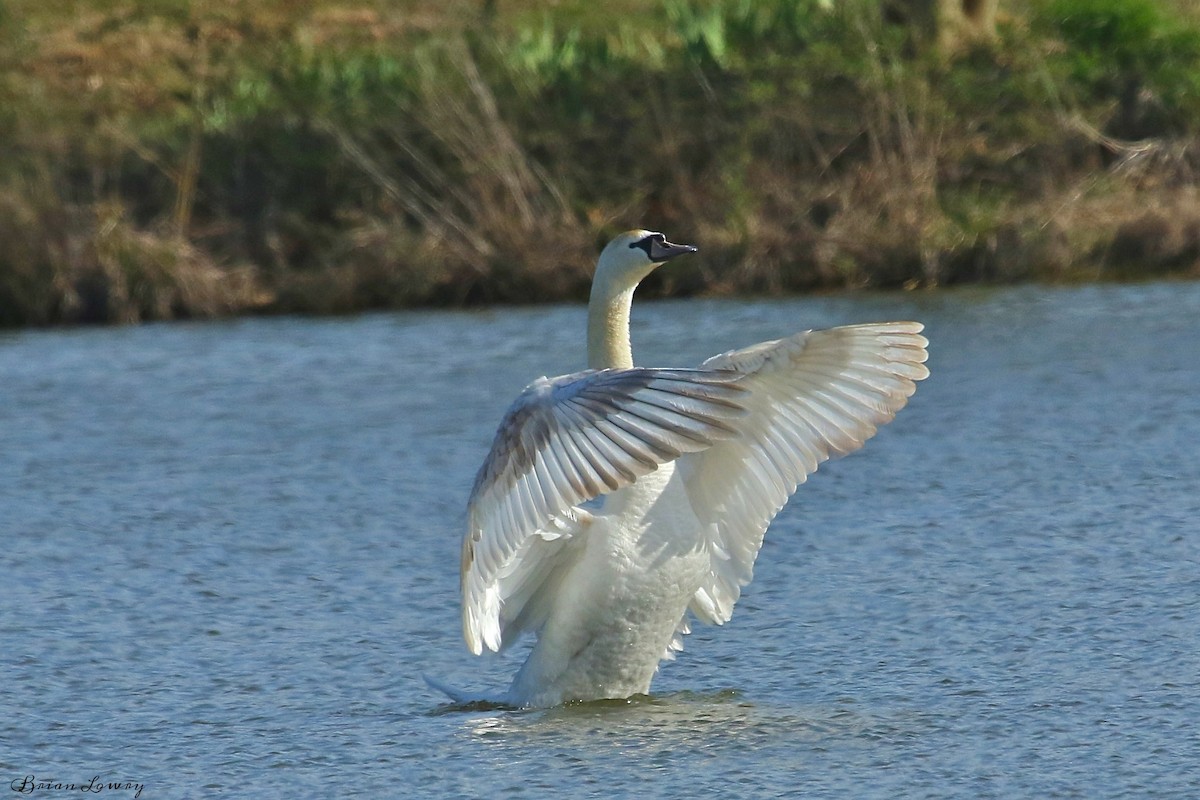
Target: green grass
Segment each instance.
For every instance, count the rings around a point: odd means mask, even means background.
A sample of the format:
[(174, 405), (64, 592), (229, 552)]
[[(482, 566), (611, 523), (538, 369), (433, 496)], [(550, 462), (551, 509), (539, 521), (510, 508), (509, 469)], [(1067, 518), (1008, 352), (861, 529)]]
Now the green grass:
[[(649, 292), (775, 292), (855, 286), (929, 286), (963, 281), (1073, 278), (1090, 262), (1121, 259), (1120, 272), (1195, 272), (1197, 214), (1188, 203), (1200, 157), (1200, 18), (1184, 1), (1175, 14), (1151, 0), (1033, 0), (1005, 5), (997, 40), (951, 56), (926, 51), (882, 17), (874, 0), (843, 0), (827, 12), (814, 0), (668, 0), (663, 3), (352, 2), (89, 2), (0, 0), (0, 142), (11, 156), (0, 162), (0, 325), (135, 320), (267, 311), (340, 312), (407, 305), (534, 301), (584, 297), (596, 248), (616, 230), (646, 224), (705, 245), (690, 274), (650, 283)], [(1166, 217), (1172, 247), (1138, 249), (1130, 239), (1163, 226), (1134, 212)]]

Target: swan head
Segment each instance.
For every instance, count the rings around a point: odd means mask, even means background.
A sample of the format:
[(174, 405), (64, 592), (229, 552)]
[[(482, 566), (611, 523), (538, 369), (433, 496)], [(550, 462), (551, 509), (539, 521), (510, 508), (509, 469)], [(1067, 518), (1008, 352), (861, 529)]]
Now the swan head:
[(603, 249), (598, 260), (595, 278), (597, 282), (602, 281), (629, 287), (635, 286), (659, 265), (679, 255), (698, 251), (695, 246), (670, 243), (662, 233), (645, 230), (631, 230), (618, 235)]

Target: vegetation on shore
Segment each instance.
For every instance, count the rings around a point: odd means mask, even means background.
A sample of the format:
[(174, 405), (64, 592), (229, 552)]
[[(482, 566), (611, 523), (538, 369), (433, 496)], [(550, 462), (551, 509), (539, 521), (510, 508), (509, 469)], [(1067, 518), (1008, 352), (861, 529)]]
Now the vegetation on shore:
[(163, 0), (0, 0), (0, 326), (132, 321), (254, 312), (330, 313), (375, 308), (584, 298), (596, 249), (615, 231), (646, 224), (703, 247), (688, 269), (658, 272), (648, 291), (660, 293), (778, 292), (840, 287), (924, 287), (972, 281), (1081, 280), (1200, 274), (1200, 16), (1185, 0), (1029, 0), (1002, 6), (996, 38), (953, 53), (927, 46), (916, 29), (890, 21), (881, 0), (664, 0), (663, 4), (508, 3), (262, 0), (236, 4)]

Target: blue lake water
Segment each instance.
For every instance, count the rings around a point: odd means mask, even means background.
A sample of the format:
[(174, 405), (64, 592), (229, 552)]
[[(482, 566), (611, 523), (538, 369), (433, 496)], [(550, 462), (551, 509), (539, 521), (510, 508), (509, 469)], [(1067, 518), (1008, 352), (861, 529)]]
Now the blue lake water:
[[(457, 566), (466, 494), (503, 410), (529, 379), (582, 366), (584, 309), (568, 307), (0, 333), (0, 538), (4, 551), (0, 612), (0, 778), (14, 790), (28, 778), (59, 783), (24, 796), (65, 799), (90, 781), (141, 784), (141, 797), (923, 797), (1200, 797), (1200, 283), (1072, 288), (1029, 288), (749, 301), (635, 303), (633, 344), (640, 364), (684, 367), (723, 350), (813, 327), (911, 317), (927, 323), (932, 374), (898, 418), (857, 454), (823, 466), (776, 520), (731, 624), (697, 629), (645, 699), (536, 711), (456, 710), (421, 680), (424, 672), (466, 689), (502, 689), (523, 654), (479, 659), (467, 655), (458, 633)], [(121, 785), (99, 796), (132, 798), (139, 790)]]

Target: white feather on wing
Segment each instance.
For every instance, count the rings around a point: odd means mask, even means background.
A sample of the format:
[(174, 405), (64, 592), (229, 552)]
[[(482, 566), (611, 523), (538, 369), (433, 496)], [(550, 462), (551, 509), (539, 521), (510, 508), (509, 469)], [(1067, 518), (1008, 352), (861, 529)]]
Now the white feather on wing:
[(656, 369), (596, 370), (534, 382), (520, 395), (500, 425), (491, 450), (479, 472), (468, 506), (468, 529), (462, 549), (463, 630), (469, 649), (478, 655), (485, 648), (498, 651), (523, 629), (536, 628), (544, 612), (537, 599), (544, 592), (551, 594), (558, 560), (572, 539), (585, 530), (590, 516), (579, 504), (628, 485), (667, 462), (737, 435), (736, 421), (745, 413), (741, 403), (746, 391), (733, 383), (742, 375), (718, 370)]
[(739, 435), (678, 462), (693, 506), (706, 532), (712, 565), (710, 579), (699, 587), (689, 608), (702, 621), (719, 624), (729, 620), (742, 587), (751, 581), (753, 565), (770, 522), (801, 483), (827, 458), (855, 451), (902, 407), (915, 390), (915, 382), (928, 376), (926, 344), (920, 323), (900, 322), (841, 327), (806, 333), (715, 356), (700, 368), (738, 373), (737, 385), (748, 392), (740, 402), (749, 412), (737, 422)]

